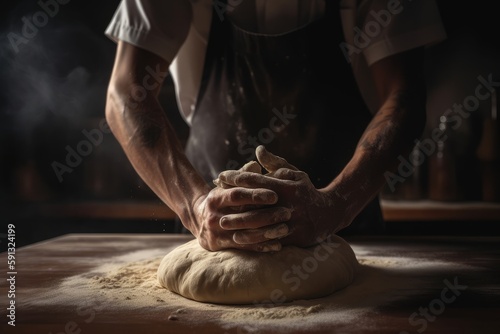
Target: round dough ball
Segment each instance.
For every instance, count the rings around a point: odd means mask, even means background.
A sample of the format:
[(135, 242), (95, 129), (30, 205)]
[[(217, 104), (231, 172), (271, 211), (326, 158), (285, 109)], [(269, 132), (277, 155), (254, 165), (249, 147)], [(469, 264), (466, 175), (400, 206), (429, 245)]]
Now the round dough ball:
[(281, 251), (272, 253), (260, 253), (237, 250), (226, 250), (214, 252), (208, 251), (201, 247), (196, 239), (179, 246), (164, 257), (158, 269), (158, 280), (161, 285), (169, 290), (187, 298), (197, 301), (224, 304), (252, 304), (271, 303), (278, 304), (300, 299), (307, 299), (323, 297), (347, 286), (352, 282), (358, 263), (354, 253), (350, 246), (340, 237), (333, 235), (323, 242), (310, 248), (301, 248), (293, 246), (283, 247)]

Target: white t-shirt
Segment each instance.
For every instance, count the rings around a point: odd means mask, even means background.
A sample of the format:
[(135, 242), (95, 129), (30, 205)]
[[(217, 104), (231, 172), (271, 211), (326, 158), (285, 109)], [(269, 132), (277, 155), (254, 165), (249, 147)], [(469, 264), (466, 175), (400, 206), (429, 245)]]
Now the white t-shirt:
[[(301, 27), (322, 17), (325, 7), (325, 0), (254, 0), (251, 7), (256, 13), (248, 14), (248, 5), (250, 0), (227, 0), (228, 6), (223, 9), (220, 0), (177, 0), (173, 1), (147, 0), (122, 0), (104, 34), (115, 41), (121, 40), (154, 53), (166, 60), (170, 65), (169, 69), (175, 86), (178, 106), (183, 116), (189, 124), (194, 111), (203, 70), (204, 60), (212, 19), (224, 20), (230, 17), (233, 22), (241, 27), (250, 26), (259, 33), (271, 35), (284, 33)], [(340, 47), (346, 56), (346, 61), (351, 63), (361, 94), (373, 113), (380, 107), (369, 70), (369, 66), (381, 59), (404, 51), (438, 42), (447, 38), (435, 0), (339, 0), (345, 42), (332, 47)], [(183, 19), (191, 21), (188, 31), (181, 31), (178, 22)], [(214, 5), (218, 11), (213, 16)]]

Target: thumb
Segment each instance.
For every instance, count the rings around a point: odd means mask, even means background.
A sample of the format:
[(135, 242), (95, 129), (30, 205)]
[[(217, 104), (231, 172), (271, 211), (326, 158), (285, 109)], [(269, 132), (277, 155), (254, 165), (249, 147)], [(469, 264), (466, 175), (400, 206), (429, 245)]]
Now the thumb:
[(257, 159), (262, 166), (268, 171), (272, 173), (282, 168), (286, 168), (291, 170), (298, 171), (296, 167), (287, 162), (285, 159), (275, 155), (266, 150), (264, 146), (261, 145), (256, 148), (256, 155)]

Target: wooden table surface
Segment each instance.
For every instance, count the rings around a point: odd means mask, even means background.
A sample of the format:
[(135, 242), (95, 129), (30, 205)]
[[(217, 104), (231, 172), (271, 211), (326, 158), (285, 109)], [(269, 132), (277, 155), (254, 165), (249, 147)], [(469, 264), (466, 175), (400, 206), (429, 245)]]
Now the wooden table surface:
[[(7, 325), (6, 308), (11, 299), (7, 298), (10, 286), (4, 277), (7, 273), (7, 253), (0, 254), (3, 269), (0, 284), (0, 333), (7, 333), (201, 333), (338, 333), (500, 333), (500, 238), (406, 237), (352, 237), (346, 239), (352, 246), (363, 268), (352, 285), (328, 297), (297, 303), (279, 305), (280, 312), (288, 309), (301, 310), (320, 310), (287, 319), (255, 318), (256, 314), (265, 314), (251, 311), (266, 308), (257, 304), (240, 308), (228, 306), (221, 307), (204, 304), (200, 311), (196, 312), (198, 302), (189, 301), (176, 319), (167, 319), (178, 310), (182, 297), (165, 295), (155, 304), (148, 306), (129, 300), (126, 307), (114, 307), (110, 294), (106, 294), (108, 301), (93, 308), (91, 303), (104, 293), (81, 293), (78, 298), (68, 296), (83, 291), (86, 287), (75, 285), (68, 289), (68, 281), (91, 279), (89, 272), (119, 258), (123, 266), (128, 258), (136, 260), (149, 253), (159, 257), (170, 249), (191, 239), (185, 235), (158, 235), (72, 234), (17, 249), (15, 291), (16, 318), (15, 327)], [(243, 311), (237, 321), (224, 321), (224, 314), (231, 314), (233, 308)]]

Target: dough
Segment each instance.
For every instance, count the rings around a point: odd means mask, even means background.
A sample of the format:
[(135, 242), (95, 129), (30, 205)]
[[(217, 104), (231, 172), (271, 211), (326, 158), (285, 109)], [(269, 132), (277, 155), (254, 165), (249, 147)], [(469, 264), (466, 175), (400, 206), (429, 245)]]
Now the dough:
[[(178, 247), (164, 257), (157, 272), (159, 283), (169, 290), (187, 298), (202, 302), (225, 304), (256, 304), (269, 303), (278, 304), (295, 300), (323, 297), (347, 286), (352, 282), (358, 263), (353, 250), (342, 238), (333, 235), (320, 244), (309, 248), (300, 248), (293, 246), (283, 247), (279, 252), (269, 253), (262, 253), (234, 250), (211, 252), (202, 248), (196, 239)], [(262, 145), (256, 149), (256, 156), (261, 164), (252, 160), (239, 170), (262, 174), (261, 163), (267, 169), (273, 170), (283, 167), (298, 170), (285, 160), (266, 151)], [(233, 187), (217, 179), (213, 183), (222, 188)]]
[(159, 283), (169, 290), (187, 298), (197, 301), (224, 304), (254, 304), (271, 303), (278, 304), (295, 300), (323, 297), (347, 286), (352, 282), (358, 263), (354, 253), (350, 246), (340, 237), (333, 235), (323, 242), (310, 248), (300, 248), (293, 246), (283, 247), (281, 251), (272, 253), (260, 253), (235, 250), (226, 250), (215, 252), (208, 251), (202, 248), (196, 239), (179, 246), (164, 257), (157, 272)]

